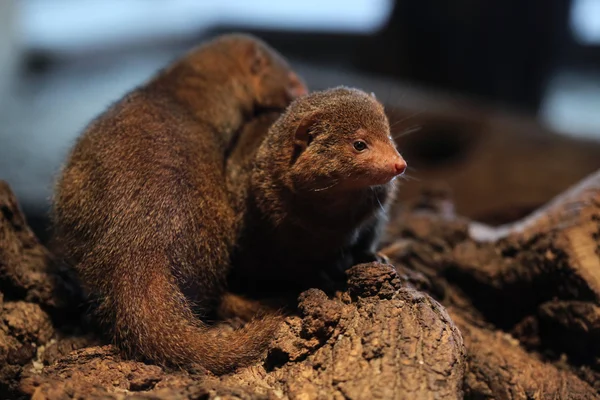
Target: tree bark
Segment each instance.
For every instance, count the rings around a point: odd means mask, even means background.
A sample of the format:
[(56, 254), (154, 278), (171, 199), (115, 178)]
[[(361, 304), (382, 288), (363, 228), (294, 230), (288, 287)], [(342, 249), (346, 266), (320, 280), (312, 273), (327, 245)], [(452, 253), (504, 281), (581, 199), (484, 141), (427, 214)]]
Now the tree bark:
[(7, 185), (0, 183), (0, 308), (0, 398), (62, 399), (66, 398), (287, 399), (453, 399), (468, 398), (527, 399), (532, 398), (589, 399), (600, 398), (600, 294), (598, 277), (600, 269), (600, 173), (594, 174), (524, 220), (497, 228), (484, 226), (454, 214), (452, 201), (443, 189), (426, 190), (417, 202), (398, 204), (393, 213), (382, 252), (390, 258), (391, 264), (374, 263), (357, 265), (348, 270), (346, 287), (330, 295), (315, 287), (299, 295), (296, 312), (286, 318), (265, 357), (255, 365), (218, 378), (203, 371), (172, 370), (134, 360), (128, 360), (87, 325), (79, 313), (80, 296), (70, 276), (57, 267), (51, 255), (33, 238)]

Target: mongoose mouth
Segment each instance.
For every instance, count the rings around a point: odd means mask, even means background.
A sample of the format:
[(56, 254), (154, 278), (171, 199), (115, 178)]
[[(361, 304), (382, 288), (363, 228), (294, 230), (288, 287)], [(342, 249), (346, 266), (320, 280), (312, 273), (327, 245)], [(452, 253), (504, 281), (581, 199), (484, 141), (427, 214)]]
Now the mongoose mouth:
[(347, 179), (342, 185), (338, 185), (336, 189), (347, 190), (357, 190), (367, 189), (372, 187), (386, 185), (393, 181), (405, 171), (405, 166), (400, 173), (398, 169), (381, 171), (369, 171), (369, 174), (356, 179)]
[(383, 175), (378, 176), (380, 177), (375, 177), (371, 179), (368, 185), (369, 187), (374, 186), (386, 185), (387, 184), (395, 180), (400, 174), (387, 174)]
[(351, 175), (344, 178), (335, 180), (337, 182), (326, 187), (332, 191), (350, 191), (367, 189), (372, 187), (385, 185), (393, 181), (394, 179), (403, 174), (407, 167), (406, 161), (397, 152), (391, 160), (387, 159), (374, 161), (369, 162), (357, 167)]

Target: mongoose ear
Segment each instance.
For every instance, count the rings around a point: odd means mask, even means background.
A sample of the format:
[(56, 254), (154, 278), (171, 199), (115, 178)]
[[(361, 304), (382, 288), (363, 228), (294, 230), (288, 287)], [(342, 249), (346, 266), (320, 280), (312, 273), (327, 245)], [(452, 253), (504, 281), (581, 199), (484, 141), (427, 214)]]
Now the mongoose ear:
[(318, 114), (313, 114), (309, 116), (302, 119), (299, 124), (294, 134), (294, 144), (296, 149), (296, 153), (298, 154), (304, 151), (308, 146), (313, 139), (313, 136), (311, 132), (311, 129), (318, 120)]
[(261, 73), (264, 69), (267, 64), (267, 58), (265, 53), (257, 44), (252, 44), (249, 51), (250, 69), (251, 75), (257, 75)]
[(372, 97), (376, 99), (376, 96), (374, 92), (372, 92), (370, 93), (371, 97)]

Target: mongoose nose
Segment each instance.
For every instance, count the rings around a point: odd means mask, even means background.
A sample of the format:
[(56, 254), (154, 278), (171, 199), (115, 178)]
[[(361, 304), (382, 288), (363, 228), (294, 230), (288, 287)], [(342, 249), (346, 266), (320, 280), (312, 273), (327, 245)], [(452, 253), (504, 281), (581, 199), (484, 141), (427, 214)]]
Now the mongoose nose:
[(403, 160), (395, 162), (394, 166), (394, 170), (396, 175), (400, 175), (401, 174), (406, 170), (407, 166), (406, 162)]

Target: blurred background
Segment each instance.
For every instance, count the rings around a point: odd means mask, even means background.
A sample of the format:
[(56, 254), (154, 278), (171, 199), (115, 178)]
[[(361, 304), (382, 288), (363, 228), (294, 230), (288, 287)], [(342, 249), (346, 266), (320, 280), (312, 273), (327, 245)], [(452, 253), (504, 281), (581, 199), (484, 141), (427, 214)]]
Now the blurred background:
[(415, 196), (422, 185), (440, 181), (454, 192), (458, 212), (489, 223), (501, 223), (523, 215), (600, 165), (600, 0), (305, 0), (301, 1), (237, 0), (1, 0), (0, 5), (0, 178), (9, 181), (30, 221), (43, 240), (46, 236), (46, 218), (53, 180), (71, 144), (87, 123), (107, 106), (194, 45), (211, 36), (228, 31), (246, 31), (259, 35), (287, 57), (313, 90), (343, 84), (371, 90), (385, 103), (402, 151), (411, 167), (403, 196)]

